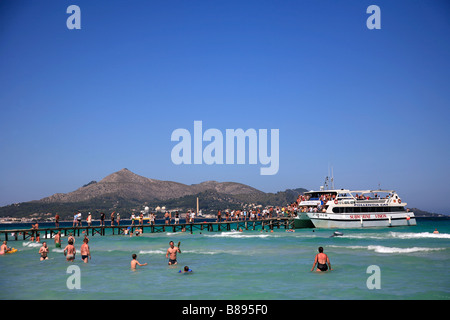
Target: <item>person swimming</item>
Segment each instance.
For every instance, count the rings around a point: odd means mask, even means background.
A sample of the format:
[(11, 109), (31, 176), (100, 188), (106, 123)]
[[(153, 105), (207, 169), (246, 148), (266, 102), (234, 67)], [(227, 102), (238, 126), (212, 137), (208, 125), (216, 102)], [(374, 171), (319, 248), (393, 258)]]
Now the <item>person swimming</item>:
[(11, 251), (12, 249), (7, 246), (7, 241), (3, 241), (3, 243), (0, 247), (0, 255), (6, 254), (7, 253)]
[(185, 273), (183, 274), (187, 273), (191, 273), (194, 271), (192, 270), (187, 266), (185, 266), (182, 272), (182, 270), (179, 270), (179, 273)]

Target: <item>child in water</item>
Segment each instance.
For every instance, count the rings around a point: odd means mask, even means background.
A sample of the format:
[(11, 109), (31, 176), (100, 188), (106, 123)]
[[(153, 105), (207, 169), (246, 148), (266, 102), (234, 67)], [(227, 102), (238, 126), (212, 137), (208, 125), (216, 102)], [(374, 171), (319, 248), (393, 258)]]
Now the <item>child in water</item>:
[(131, 269), (135, 270), (136, 269), (136, 265), (141, 266), (145, 266), (148, 264), (146, 263), (143, 264), (139, 263), (140, 262), (136, 259), (137, 257), (137, 255), (136, 254), (132, 254), (131, 267)]
[(181, 270), (180, 269), (179, 273), (192, 273), (193, 271), (187, 266), (185, 266), (183, 271)]

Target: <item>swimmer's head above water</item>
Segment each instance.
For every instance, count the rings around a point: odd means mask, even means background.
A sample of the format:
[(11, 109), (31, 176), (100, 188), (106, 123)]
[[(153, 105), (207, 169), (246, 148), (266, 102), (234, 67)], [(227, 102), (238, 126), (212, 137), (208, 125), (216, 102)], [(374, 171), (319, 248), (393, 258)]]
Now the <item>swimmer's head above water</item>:
[(194, 271), (192, 270), (187, 266), (185, 266), (182, 272), (182, 270), (179, 270), (179, 273), (190, 273)]

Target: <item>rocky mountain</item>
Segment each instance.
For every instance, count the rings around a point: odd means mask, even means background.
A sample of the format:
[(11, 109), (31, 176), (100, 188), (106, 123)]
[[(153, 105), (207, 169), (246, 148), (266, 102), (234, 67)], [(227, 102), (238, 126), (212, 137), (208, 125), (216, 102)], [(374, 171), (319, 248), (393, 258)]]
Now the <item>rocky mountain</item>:
[(247, 205), (284, 205), (295, 200), (299, 194), (305, 192), (307, 189), (289, 189), (285, 191), (274, 193), (266, 193), (244, 184), (232, 182), (207, 181), (197, 184), (188, 185), (180, 183), (147, 178), (136, 174), (125, 168), (117, 172), (110, 174), (99, 182), (91, 181), (73, 192), (65, 193), (57, 193), (48, 197), (38, 200), (14, 204), (8, 206), (0, 207), (0, 217), (36, 217), (53, 216), (56, 212), (63, 218), (71, 218), (76, 210), (97, 212), (119, 210), (123, 212), (129, 212), (133, 210), (142, 210), (143, 205), (151, 207), (165, 206), (169, 209), (179, 208), (181, 210), (194, 209), (196, 204), (196, 197), (200, 198), (200, 208), (206, 212), (212, 212), (217, 209), (236, 208), (241, 208)]
[(38, 202), (47, 203), (57, 203), (82, 202), (105, 197), (112, 198), (132, 199), (139, 201), (166, 200), (200, 193), (210, 189), (221, 193), (233, 195), (242, 194), (264, 194), (264, 192), (243, 184), (231, 182), (225, 182), (207, 181), (199, 184), (187, 185), (181, 183), (170, 181), (165, 181), (147, 178), (136, 174), (125, 168), (117, 172), (111, 174), (98, 182), (93, 181), (74, 191), (66, 194), (60, 193), (38, 200)]

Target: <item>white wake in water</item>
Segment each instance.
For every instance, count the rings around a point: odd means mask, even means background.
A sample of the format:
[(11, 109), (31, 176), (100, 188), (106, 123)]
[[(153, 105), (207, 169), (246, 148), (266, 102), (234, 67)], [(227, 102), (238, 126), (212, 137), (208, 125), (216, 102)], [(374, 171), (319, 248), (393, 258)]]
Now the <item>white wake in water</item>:
[(42, 243), (38, 243), (29, 241), (30, 242), (24, 242), (21, 244), (25, 247), (41, 247), (42, 245)]
[(327, 247), (329, 247), (351, 249), (356, 249), (373, 251), (377, 253), (390, 254), (403, 254), (407, 253), (426, 252), (445, 250), (445, 248), (439, 248), (417, 247), (403, 248), (393, 247), (389, 247), (377, 245), (361, 246), (337, 246), (331, 245)]
[(341, 238), (356, 239), (380, 239), (378, 240), (387, 239), (393, 239), (391, 238), (400, 239), (425, 239), (423, 238), (432, 239), (430, 238), (439, 239), (450, 239), (450, 234), (446, 233), (442, 233), (436, 234), (429, 232), (414, 233), (398, 232), (391, 232), (387, 233), (366, 233), (344, 234)]
[(164, 254), (168, 251), (162, 250), (141, 250), (140, 249), (139, 254)]
[(450, 234), (444, 233), (440, 233), (436, 234), (428, 232), (414, 233), (406, 233), (390, 232), (391, 236), (395, 238), (404, 239), (416, 239), (425, 238), (446, 239), (450, 239)]
[(445, 250), (445, 248), (436, 248), (416, 247), (406, 248), (388, 247), (382, 246), (376, 245), (378, 246), (368, 246), (367, 248), (368, 250), (372, 250), (378, 253), (386, 253), (388, 254), (393, 253), (393, 254), (400, 253), (398, 254), (405, 253), (426, 252)]
[(219, 234), (204, 235), (207, 237), (218, 238), (224, 237), (222, 238), (262, 238), (273, 237), (277, 237), (276, 235), (272, 234), (264, 233), (266, 234), (244, 234), (240, 232), (223, 232)]

